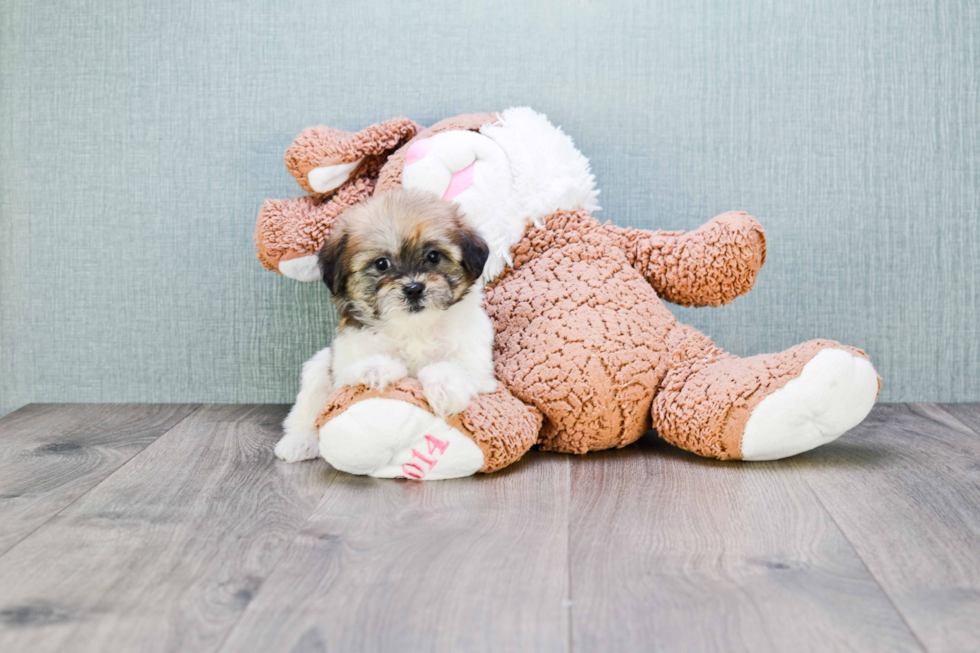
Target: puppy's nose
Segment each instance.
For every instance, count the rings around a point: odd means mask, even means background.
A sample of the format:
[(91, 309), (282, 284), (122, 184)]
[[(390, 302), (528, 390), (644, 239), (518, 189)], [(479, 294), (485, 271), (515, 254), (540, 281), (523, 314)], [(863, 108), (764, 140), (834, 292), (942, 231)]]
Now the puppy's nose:
[(420, 299), (425, 289), (424, 283), (414, 282), (403, 285), (403, 291), (406, 298), (413, 301)]

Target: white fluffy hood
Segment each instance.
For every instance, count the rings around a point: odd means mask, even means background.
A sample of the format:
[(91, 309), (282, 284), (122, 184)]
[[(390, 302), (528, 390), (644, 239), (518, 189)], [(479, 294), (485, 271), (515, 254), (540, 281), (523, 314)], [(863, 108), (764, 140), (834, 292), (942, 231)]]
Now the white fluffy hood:
[(492, 139), (505, 151), (510, 163), (514, 191), (519, 207), (520, 217), (526, 220), (525, 225), (531, 222), (539, 223), (542, 218), (560, 210), (582, 209), (592, 211), (600, 209), (597, 200), (599, 192), (595, 187), (595, 177), (591, 172), (589, 162), (574, 145), (572, 139), (543, 115), (527, 107), (515, 107), (502, 112), (497, 122), (485, 125), (480, 129), (480, 133)]

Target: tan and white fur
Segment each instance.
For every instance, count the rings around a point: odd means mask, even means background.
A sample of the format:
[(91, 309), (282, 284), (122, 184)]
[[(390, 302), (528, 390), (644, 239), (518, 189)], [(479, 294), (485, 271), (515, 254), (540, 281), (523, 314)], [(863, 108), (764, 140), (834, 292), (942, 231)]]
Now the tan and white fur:
[(363, 384), (378, 391), (405, 377), (417, 378), (434, 413), (442, 418), (463, 411), (477, 394), (491, 392), (496, 388), (492, 361), (493, 327), (483, 308), (481, 277), (490, 250), (485, 242), (464, 220), (455, 205), (422, 192), (398, 189), (382, 193), (342, 214), (327, 245), (318, 255), (319, 269), (340, 317), (334, 343), (304, 363), (301, 388), (294, 406), (284, 422), (284, 436), (275, 449), (277, 456), (288, 462), (313, 457), (319, 447), (315, 421), (329, 393), (343, 386)]

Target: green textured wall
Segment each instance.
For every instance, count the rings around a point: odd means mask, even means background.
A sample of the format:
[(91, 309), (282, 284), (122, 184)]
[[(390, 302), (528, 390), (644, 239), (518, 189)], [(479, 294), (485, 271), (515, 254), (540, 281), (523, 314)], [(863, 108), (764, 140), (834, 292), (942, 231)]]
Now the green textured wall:
[(677, 310), (739, 355), (776, 350), (812, 337), (832, 337), (868, 350), (884, 379), (883, 400), (980, 401), (980, 203), (980, 10), (976, 2), (763, 2), (748, 0), (662, 3), (492, 2), (482, 8), (459, 2), (304, 3), (234, 2), (5, 2), (0, 12), (0, 414), (36, 401), (130, 401), (287, 402), (296, 390), (300, 363), (328, 340), (335, 320), (322, 286), (303, 285), (264, 271), (253, 257), (252, 227), (263, 198), (299, 194), (280, 164), (283, 151), (302, 127), (322, 123), (351, 130), (400, 114), (425, 124), (458, 113), (530, 104), (564, 126), (592, 162), (602, 191), (603, 219), (646, 228), (691, 229), (725, 209), (747, 210), (769, 230), (769, 259), (752, 294), (723, 309)]

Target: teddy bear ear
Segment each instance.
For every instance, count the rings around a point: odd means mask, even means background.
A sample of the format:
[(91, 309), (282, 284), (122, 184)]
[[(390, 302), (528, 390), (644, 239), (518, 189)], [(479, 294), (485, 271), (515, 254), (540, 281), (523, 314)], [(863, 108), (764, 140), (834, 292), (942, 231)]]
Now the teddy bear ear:
[(303, 189), (315, 197), (324, 198), (334, 193), (349, 181), (377, 170), (389, 154), (413, 137), (421, 129), (415, 123), (405, 118), (396, 118), (366, 128), (356, 133), (347, 132), (323, 126), (309, 128), (300, 133), (285, 153), (285, 162), (288, 170)]

